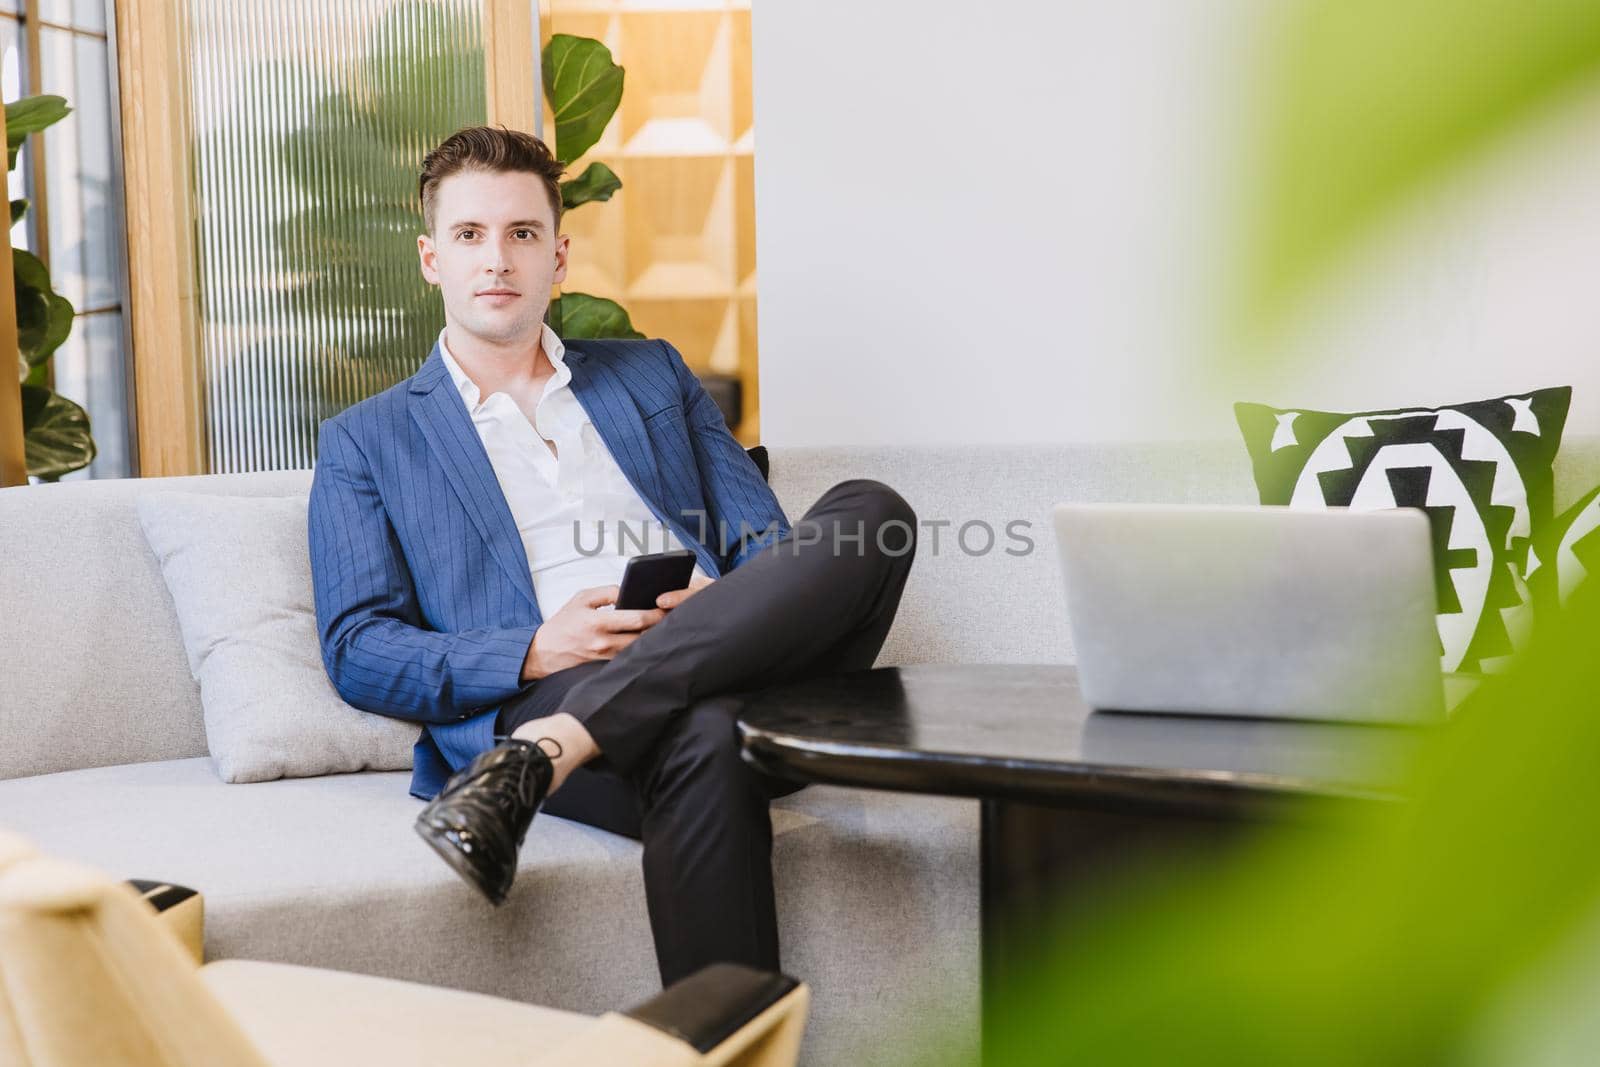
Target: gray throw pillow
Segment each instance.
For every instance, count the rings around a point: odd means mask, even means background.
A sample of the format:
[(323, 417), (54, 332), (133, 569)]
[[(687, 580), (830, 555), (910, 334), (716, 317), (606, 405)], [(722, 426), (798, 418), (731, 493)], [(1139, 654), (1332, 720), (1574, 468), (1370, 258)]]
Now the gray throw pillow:
[(251, 782), (366, 770), (399, 770), (411, 767), (418, 726), (358, 710), (343, 701), (328, 678), (320, 657), (307, 540), (306, 497), (229, 497), (176, 492), (142, 494), (136, 503), (140, 522), (173, 598), (192, 675), (200, 685), (208, 747), (221, 777), (228, 782)]

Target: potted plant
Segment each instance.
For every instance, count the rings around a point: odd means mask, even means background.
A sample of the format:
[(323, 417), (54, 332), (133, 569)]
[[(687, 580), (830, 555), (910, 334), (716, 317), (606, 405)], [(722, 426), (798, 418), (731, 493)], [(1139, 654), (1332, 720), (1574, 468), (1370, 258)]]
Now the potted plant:
[[(97, 455), (86, 410), (50, 388), (49, 364), (53, 355), (70, 334), (76, 313), (70, 302), (54, 290), (45, 264), (29, 251), (12, 248), (24, 438), (28, 475), (50, 482), (88, 465)], [(40, 95), (5, 104), (9, 172), (15, 168), (24, 139), (64, 119), (72, 111), (62, 96)], [(10, 201), (11, 225), (24, 218), (30, 203), (24, 197)]]

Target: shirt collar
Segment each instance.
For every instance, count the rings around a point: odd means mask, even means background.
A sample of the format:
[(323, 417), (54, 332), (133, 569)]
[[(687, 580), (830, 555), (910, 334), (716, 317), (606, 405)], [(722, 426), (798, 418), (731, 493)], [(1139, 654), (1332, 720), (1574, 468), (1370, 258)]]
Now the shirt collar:
[[(442, 329), (437, 342), (444, 365), (469, 411), (475, 410), (482, 399), (480, 390), (461, 367), (449, 349), (446, 339), (446, 330)], [(571, 373), (565, 362), (565, 348), (563, 343), (546, 322), (541, 327), (541, 344), (556, 372), (546, 386), (546, 392), (564, 385), (571, 379)]]

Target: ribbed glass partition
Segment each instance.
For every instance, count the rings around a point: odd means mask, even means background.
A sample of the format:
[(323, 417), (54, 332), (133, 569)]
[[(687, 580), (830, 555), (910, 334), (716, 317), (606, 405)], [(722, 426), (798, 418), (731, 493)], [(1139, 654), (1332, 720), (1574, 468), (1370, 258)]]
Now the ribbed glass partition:
[(193, 168), (197, 194), (200, 333), (210, 471), (227, 472), (307, 467), (313, 463), (319, 421), (407, 376), (421, 364), (443, 322), (438, 296), (420, 279), (414, 242), (422, 227), (415, 195), (422, 155), (450, 132), (486, 119), (481, 0), (191, 0), (188, 6)]

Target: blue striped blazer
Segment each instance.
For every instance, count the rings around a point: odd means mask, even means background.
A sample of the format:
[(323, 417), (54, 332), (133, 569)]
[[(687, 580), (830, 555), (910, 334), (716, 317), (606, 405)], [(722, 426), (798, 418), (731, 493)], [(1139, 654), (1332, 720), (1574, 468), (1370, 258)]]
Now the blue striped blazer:
[[(339, 694), (357, 708), (419, 723), (411, 792), (424, 798), (435, 795), (452, 769), (493, 745), (495, 714), (502, 703), (526, 687), (519, 674), (541, 616), (523, 543), (480, 438), (436, 346), (415, 376), (323, 423), (309, 507), (309, 544), (323, 662)], [(727, 429), (722, 414), (675, 350), (663, 341), (573, 340), (565, 346), (570, 386), (623, 472), (652, 512), (694, 550), (705, 573), (720, 576), (789, 531), (788, 522), (756, 466)]]

